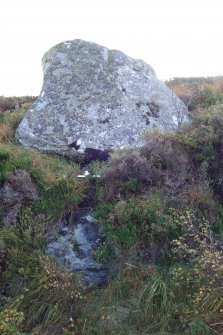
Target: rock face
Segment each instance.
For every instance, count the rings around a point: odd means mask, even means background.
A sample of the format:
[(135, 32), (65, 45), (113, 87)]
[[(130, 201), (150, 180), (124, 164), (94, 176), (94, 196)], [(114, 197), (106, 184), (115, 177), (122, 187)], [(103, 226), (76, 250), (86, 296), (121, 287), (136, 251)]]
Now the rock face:
[(143, 61), (133, 59), (118, 50), (111, 50), (93, 43), (80, 40), (74, 40), (61, 43), (52, 48), (44, 55), (42, 63), (44, 74), (44, 80), (42, 90), (39, 97), (26, 114), (17, 130), (16, 136), (24, 147), (37, 149), (43, 152), (49, 152), (74, 157), (79, 153), (84, 153), (86, 149), (96, 149), (103, 150), (141, 146), (143, 142), (141, 136), (144, 131), (156, 127), (163, 131), (177, 130), (186, 117), (187, 110), (184, 104), (161, 82), (157, 78), (152, 68)]
[(23, 205), (31, 204), (33, 202), (38, 199), (38, 195), (37, 190), (31, 179), (29, 175), (26, 171), (19, 170), (14, 173), (10, 173), (6, 181), (3, 186), (0, 190), (0, 202), (3, 207), (3, 222), (7, 227), (16, 219)]
[(77, 224), (72, 228), (66, 222), (61, 228), (55, 240), (48, 244), (46, 250), (47, 255), (54, 258), (59, 268), (66, 269), (71, 272), (78, 272), (82, 275), (83, 283), (86, 285), (101, 286), (107, 284), (107, 274), (106, 267), (102, 264), (97, 262), (93, 257), (94, 253), (100, 246), (103, 240), (103, 236), (99, 230), (98, 222), (93, 218), (90, 213), (90, 212), (79, 216), (75, 223)]

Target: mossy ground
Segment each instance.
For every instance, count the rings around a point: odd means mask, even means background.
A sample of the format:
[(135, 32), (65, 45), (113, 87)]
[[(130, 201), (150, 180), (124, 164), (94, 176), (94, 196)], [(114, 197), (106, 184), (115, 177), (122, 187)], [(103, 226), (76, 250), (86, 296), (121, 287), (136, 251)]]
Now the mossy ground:
[[(12, 139), (19, 120), (32, 101), (27, 98), (19, 104), (10, 105), (6, 98), (0, 101), (1, 112), (0, 137), (0, 186), (7, 180), (8, 173), (20, 169), (28, 171), (39, 192), (39, 199), (31, 205), (22, 207), (17, 220), (9, 227), (0, 226), (0, 287), (1, 291), (0, 308), (0, 333), (13, 335), (64, 334), (104, 335), (109, 334), (131, 335), (163, 334), (208, 335), (223, 334), (223, 296), (222, 283), (223, 267), (222, 244), (223, 220), (223, 195), (222, 191), (223, 169), (223, 108), (220, 97), (210, 105), (201, 107), (200, 103), (191, 115), (192, 122), (179, 133), (160, 134), (155, 132), (146, 135), (146, 145), (141, 149), (115, 152), (107, 163), (95, 162), (88, 166), (88, 170), (101, 175), (98, 179), (91, 178), (81, 179), (76, 178), (81, 166), (61, 158), (44, 155), (23, 149)], [(51, 228), (64, 212), (77, 212), (79, 207), (91, 204), (96, 209), (94, 214), (106, 235), (106, 240), (94, 257), (109, 266), (109, 282), (106, 288), (92, 289), (82, 287), (79, 275), (57, 270), (53, 260), (49, 259), (44, 253), (46, 243), (45, 232)]]

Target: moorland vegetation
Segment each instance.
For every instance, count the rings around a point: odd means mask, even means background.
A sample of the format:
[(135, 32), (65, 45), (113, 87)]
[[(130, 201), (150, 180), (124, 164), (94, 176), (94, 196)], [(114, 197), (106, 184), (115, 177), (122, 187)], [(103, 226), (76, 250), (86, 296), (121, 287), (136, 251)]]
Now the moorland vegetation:
[[(0, 334), (15, 335), (67, 335), (71, 334), (96, 335), (116, 334), (123, 335), (165, 335), (170, 334), (199, 335), (214, 335), (223, 333), (223, 256), (222, 252), (223, 234), (223, 77), (211, 78), (178, 78), (167, 83), (186, 104), (190, 111), (190, 123), (184, 125), (180, 132), (160, 134), (157, 130), (143, 134), (146, 142), (142, 148), (114, 152), (107, 162), (94, 162), (85, 167), (64, 158), (46, 155), (22, 148), (14, 138), (16, 128), (23, 115), (33, 101), (35, 97), (10, 98), (0, 97), (0, 190), (11, 176), (20, 170), (27, 171), (38, 191), (38, 200), (22, 205), (16, 219), (7, 228), (3, 222), (5, 213), (4, 203), (0, 205)], [(74, 218), (80, 209), (89, 206), (94, 209), (94, 215), (106, 237), (105, 241), (95, 252), (94, 258), (107, 265), (109, 276), (108, 285), (98, 288), (82, 286), (78, 273), (69, 273), (56, 267), (54, 260), (47, 257), (45, 253), (47, 231), (57, 224), (64, 213), (72, 213)], [(83, 168), (101, 176), (101, 178), (76, 178)]]

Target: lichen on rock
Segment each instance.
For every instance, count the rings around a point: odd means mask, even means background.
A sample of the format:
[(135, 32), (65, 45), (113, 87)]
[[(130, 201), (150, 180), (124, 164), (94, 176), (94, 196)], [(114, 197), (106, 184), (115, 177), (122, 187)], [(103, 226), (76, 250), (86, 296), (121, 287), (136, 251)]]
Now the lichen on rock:
[(37, 149), (43, 152), (61, 154), (72, 158), (84, 153), (87, 149), (105, 150), (135, 147), (143, 145), (142, 133), (155, 127), (163, 131), (176, 131), (187, 116), (187, 110), (185, 106), (162, 82), (158, 80), (153, 69), (143, 61), (130, 58), (120, 51), (108, 49), (97, 44), (80, 40), (62, 42), (53, 47), (44, 55), (42, 63), (44, 74), (43, 86), (39, 97), (34, 103), (24, 117), (17, 130), (16, 136), (24, 147)]

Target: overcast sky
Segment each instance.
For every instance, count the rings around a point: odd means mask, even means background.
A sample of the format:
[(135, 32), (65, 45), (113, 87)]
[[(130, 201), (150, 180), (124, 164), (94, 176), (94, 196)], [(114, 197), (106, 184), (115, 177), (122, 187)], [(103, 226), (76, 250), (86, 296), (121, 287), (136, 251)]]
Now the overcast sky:
[(57, 0), (1, 0), (0, 15), (0, 41), (1, 45), (0, 58), (0, 95), (8, 96), (13, 95), (39, 95), (43, 78), (41, 66), (41, 58), (48, 49), (59, 42), (78, 38), (98, 43), (111, 49), (119, 49), (134, 58), (141, 58), (151, 65), (155, 70), (159, 78), (163, 80), (181, 76), (206, 76), (223, 75), (223, 0), (189, 0), (185, 1), (175, 0)]

